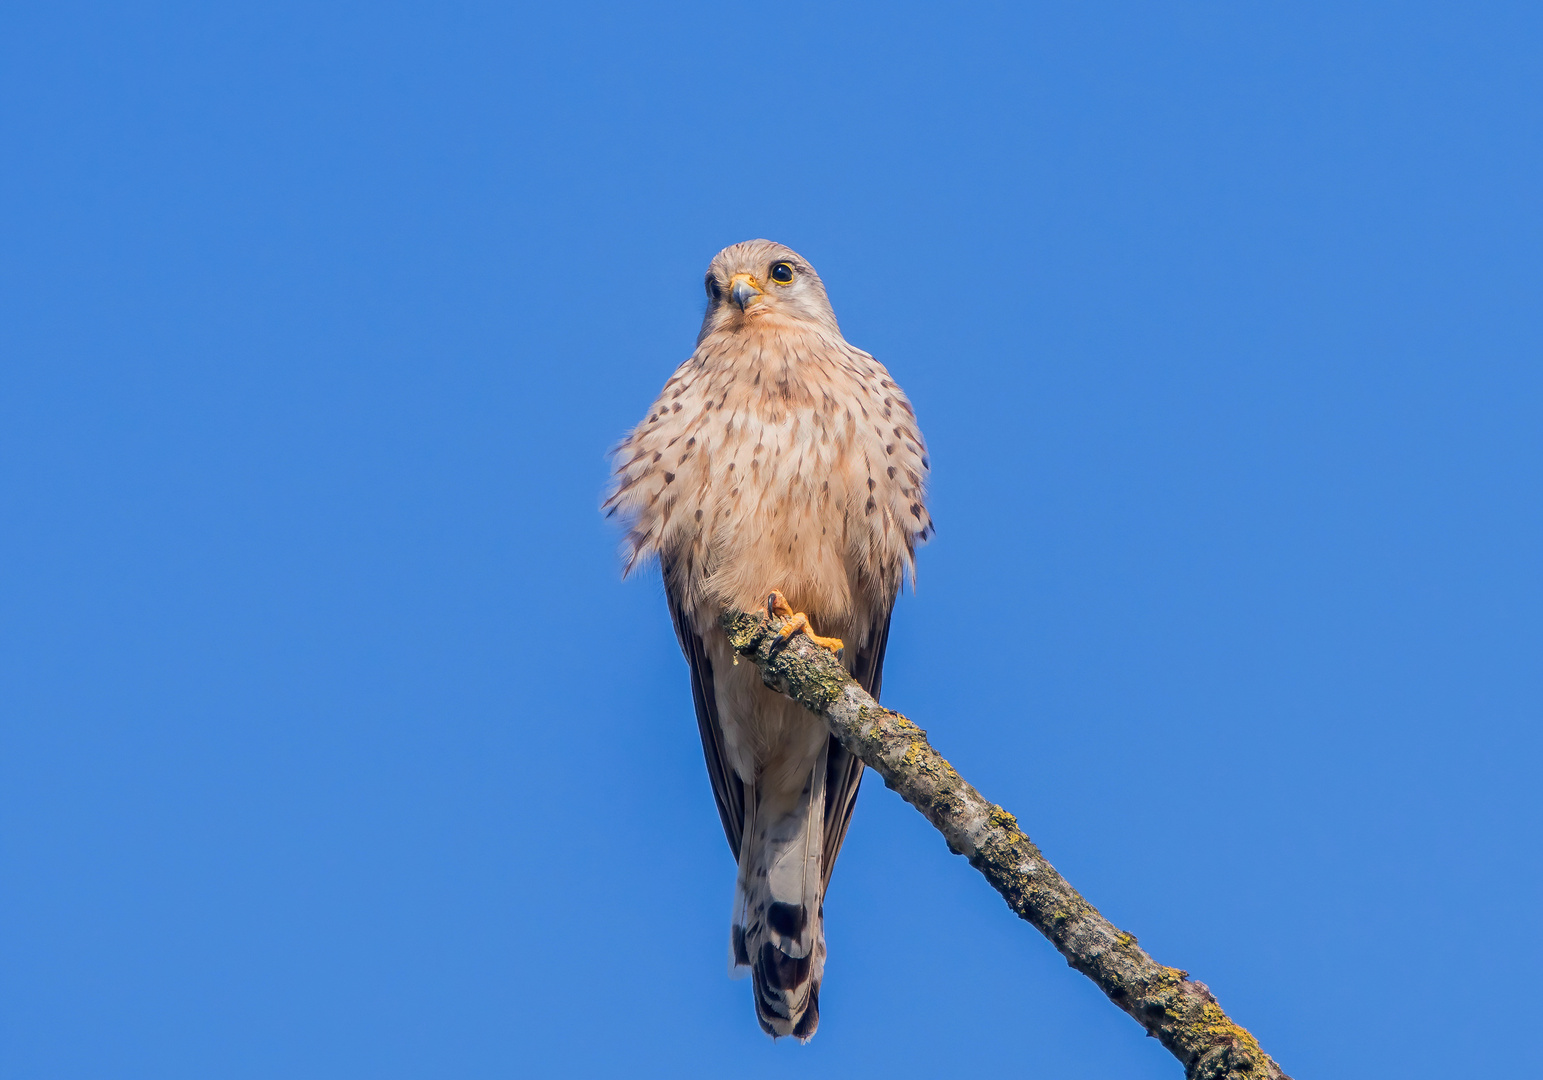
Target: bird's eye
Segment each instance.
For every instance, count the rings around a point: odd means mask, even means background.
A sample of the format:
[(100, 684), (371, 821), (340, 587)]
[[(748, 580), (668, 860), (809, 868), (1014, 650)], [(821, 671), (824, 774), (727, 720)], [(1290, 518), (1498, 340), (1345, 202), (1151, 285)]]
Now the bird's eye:
[(714, 275), (710, 273), (705, 276), (705, 288), (709, 301), (716, 302), (720, 297), (720, 287)]
[(780, 284), (788, 284), (794, 280), (794, 269), (788, 262), (780, 262), (773, 265), (770, 271), (771, 280)]

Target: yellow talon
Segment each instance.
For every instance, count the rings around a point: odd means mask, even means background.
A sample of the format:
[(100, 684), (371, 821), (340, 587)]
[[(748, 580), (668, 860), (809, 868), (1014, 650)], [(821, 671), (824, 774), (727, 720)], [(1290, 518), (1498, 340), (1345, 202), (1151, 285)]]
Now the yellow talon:
[(795, 612), (780, 592), (774, 589), (769, 595), (767, 601), (767, 610), (769, 615), (782, 617), (790, 620), (779, 632), (779, 639), (785, 641), (801, 631), (815, 644), (839, 655), (844, 649), (844, 642), (838, 638), (818, 636), (813, 632), (807, 614)]

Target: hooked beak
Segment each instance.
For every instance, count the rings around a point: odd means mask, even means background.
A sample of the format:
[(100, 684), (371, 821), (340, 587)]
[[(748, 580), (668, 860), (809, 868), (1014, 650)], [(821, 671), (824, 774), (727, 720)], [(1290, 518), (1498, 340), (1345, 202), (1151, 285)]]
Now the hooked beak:
[(745, 273), (732, 275), (730, 286), (730, 296), (743, 312), (754, 300), (762, 295), (762, 291), (756, 284), (752, 275)]

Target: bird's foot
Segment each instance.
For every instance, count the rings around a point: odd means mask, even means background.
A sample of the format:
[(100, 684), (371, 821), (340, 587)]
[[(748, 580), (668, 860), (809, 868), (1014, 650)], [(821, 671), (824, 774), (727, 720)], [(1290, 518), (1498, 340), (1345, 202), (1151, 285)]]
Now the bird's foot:
[(790, 620), (778, 633), (779, 640), (785, 642), (795, 634), (801, 631), (815, 644), (831, 651), (839, 656), (844, 648), (842, 639), (815, 635), (806, 614), (794, 611), (780, 591), (774, 590), (769, 595), (766, 604), (768, 615), (782, 617)]

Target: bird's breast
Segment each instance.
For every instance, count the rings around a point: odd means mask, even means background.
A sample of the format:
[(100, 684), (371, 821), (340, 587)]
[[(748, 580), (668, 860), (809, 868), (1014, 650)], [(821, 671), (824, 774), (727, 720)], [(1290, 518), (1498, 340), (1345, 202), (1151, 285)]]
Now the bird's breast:
[(702, 605), (753, 608), (775, 587), (812, 616), (822, 613), (827, 623), (848, 621), (855, 609), (891, 601), (926, 521), (919, 497), (926, 461), (909, 406), (882, 366), (865, 354), (824, 338), (726, 335), (704, 340), (695, 355), (674, 374), (647, 417), (623, 445), (612, 503), (634, 522), (628, 544), (639, 554), (657, 553), (684, 579), (677, 584)]

